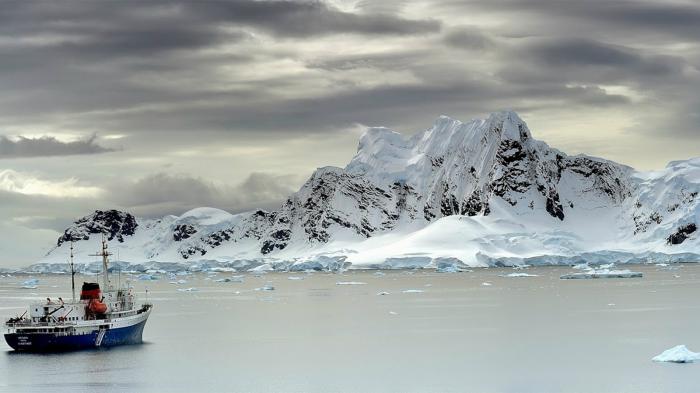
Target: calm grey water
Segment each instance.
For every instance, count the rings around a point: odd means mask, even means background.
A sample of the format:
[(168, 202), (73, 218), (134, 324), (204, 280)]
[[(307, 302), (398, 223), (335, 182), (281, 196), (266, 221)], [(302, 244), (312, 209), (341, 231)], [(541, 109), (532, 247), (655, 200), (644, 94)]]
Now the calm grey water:
[[(479, 269), (470, 273), (450, 274), (392, 271), (381, 277), (369, 272), (295, 274), (305, 280), (288, 280), (292, 274), (268, 274), (261, 277), (246, 276), (244, 283), (218, 283), (203, 274), (186, 277), (188, 284), (172, 286), (167, 278), (154, 282), (135, 281), (137, 291), (147, 286), (155, 309), (146, 327), (143, 345), (51, 355), (16, 354), (3, 341), (0, 345), (0, 390), (11, 392), (190, 392), (194, 391), (225, 392), (700, 392), (700, 364), (658, 364), (649, 359), (678, 343), (700, 352), (700, 266), (687, 264), (670, 271), (653, 266), (633, 266), (646, 275), (643, 279), (560, 280), (558, 276), (572, 270), (562, 267), (533, 268), (526, 271), (539, 277), (504, 278), (512, 269)], [(20, 313), (28, 302), (51, 296), (68, 298), (69, 277), (43, 275), (37, 290), (17, 289), (25, 277), (0, 278), (0, 315), (4, 318)], [(276, 287), (275, 291), (254, 291), (267, 283)], [(360, 281), (366, 285), (335, 285), (340, 281)], [(196, 287), (198, 292), (177, 292), (177, 288)], [(402, 293), (413, 288), (424, 292)], [(231, 275), (219, 273), (214, 279)]]

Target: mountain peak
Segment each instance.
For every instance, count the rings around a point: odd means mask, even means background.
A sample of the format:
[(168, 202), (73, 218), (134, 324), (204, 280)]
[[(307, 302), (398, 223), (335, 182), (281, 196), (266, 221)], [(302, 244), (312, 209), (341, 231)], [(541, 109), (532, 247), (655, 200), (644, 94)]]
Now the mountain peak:
[(501, 131), (502, 138), (506, 139), (524, 141), (532, 138), (531, 134), (526, 124), (519, 116), (516, 112), (510, 110), (501, 111), (492, 113), (486, 121), (489, 126), (488, 129), (500, 129)]

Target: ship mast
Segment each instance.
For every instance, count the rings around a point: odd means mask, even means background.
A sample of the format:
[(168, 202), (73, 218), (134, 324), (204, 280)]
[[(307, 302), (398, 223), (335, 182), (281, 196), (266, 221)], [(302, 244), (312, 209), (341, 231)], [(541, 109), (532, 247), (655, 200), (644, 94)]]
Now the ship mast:
[(103, 283), (104, 291), (109, 290), (109, 286), (108, 263), (108, 256), (113, 254), (108, 252), (107, 247), (107, 242), (105, 238), (104, 233), (102, 233), (102, 249), (101, 253), (94, 254), (90, 256), (101, 256), (103, 264)]
[(73, 256), (74, 258), (73, 249), (73, 241), (71, 238), (70, 245), (70, 264), (71, 274), (72, 294), (72, 302), (75, 303), (75, 282), (74, 278), (75, 274), (74, 263)]

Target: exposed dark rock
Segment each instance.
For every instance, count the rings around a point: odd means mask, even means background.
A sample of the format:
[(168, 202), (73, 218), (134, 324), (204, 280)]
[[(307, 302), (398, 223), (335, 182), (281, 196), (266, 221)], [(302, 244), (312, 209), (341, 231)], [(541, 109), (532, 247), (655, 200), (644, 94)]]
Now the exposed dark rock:
[(58, 238), (57, 243), (58, 246), (67, 241), (73, 241), (88, 240), (91, 234), (99, 234), (104, 233), (110, 241), (116, 239), (120, 242), (124, 242), (124, 236), (130, 236), (134, 234), (138, 224), (134, 216), (126, 212), (115, 210), (108, 210), (104, 211), (98, 210), (91, 215), (82, 218), (74, 222), (74, 225), (65, 230), (64, 234)]
[(667, 239), (667, 244), (671, 245), (675, 245), (683, 243), (692, 233), (696, 232), (697, 228), (696, 223), (689, 223), (689, 224), (679, 227), (676, 232), (670, 235)]
[(190, 238), (192, 235), (196, 234), (197, 230), (193, 226), (186, 224), (175, 225), (175, 227), (173, 230), (173, 237), (174, 241), (180, 241), (184, 239)]

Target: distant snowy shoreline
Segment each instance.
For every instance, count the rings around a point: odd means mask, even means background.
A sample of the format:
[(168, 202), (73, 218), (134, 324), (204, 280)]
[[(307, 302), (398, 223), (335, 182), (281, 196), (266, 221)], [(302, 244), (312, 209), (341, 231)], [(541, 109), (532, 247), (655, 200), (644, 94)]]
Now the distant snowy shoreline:
[[(266, 271), (287, 272), (317, 271), (336, 272), (346, 270), (375, 270), (424, 269), (451, 272), (458, 272), (465, 269), (474, 268), (545, 266), (597, 266), (609, 264), (637, 265), (664, 264), (700, 263), (700, 254), (690, 253), (675, 254), (649, 253), (638, 254), (618, 252), (584, 253), (577, 256), (556, 256), (552, 255), (524, 258), (491, 258), (480, 254), (474, 263), (466, 263), (456, 258), (440, 258), (418, 257), (390, 258), (380, 263), (355, 265), (347, 261), (345, 256), (311, 258), (287, 261), (268, 259), (224, 261), (200, 261), (188, 263), (178, 262), (160, 262), (154, 261), (139, 263), (116, 261), (111, 262), (111, 271), (142, 273), (155, 271), (163, 273), (215, 271), (224, 272), (262, 272)], [(17, 269), (0, 269), (0, 273), (55, 274), (65, 274), (70, 272), (69, 263), (37, 263), (26, 267)], [(93, 274), (101, 271), (101, 262), (76, 263), (76, 272)]]

